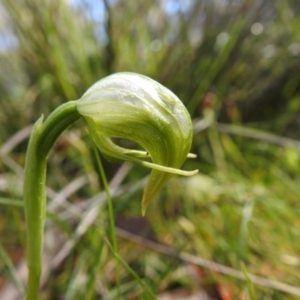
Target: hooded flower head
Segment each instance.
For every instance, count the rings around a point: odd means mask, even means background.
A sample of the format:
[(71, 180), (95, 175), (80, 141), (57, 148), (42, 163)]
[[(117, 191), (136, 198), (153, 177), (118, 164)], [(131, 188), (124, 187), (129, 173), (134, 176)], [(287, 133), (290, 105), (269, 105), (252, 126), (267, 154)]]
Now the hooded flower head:
[[(142, 203), (142, 210), (144, 215), (147, 206), (153, 198), (174, 174), (187, 175), (194, 175), (197, 171), (186, 172), (179, 169), (187, 158), (192, 142), (192, 125), (190, 117), (182, 102), (169, 90), (157, 82), (147, 77), (132, 73), (116, 73), (97, 82), (84, 94), (77, 104), (78, 112), (85, 117), (88, 124), (89, 130), (96, 145), (106, 158), (110, 160), (126, 160), (141, 164), (153, 169), (144, 191)], [(140, 145), (146, 151), (140, 151), (123, 148), (113, 143), (111, 139), (115, 137), (130, 140)]]

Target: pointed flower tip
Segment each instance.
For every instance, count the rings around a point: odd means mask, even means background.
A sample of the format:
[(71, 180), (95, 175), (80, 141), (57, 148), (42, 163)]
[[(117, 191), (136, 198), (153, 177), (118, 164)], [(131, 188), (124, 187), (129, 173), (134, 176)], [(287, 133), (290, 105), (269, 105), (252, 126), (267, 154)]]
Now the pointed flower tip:
[(147, 207), (142, 206), (142, 216), (145, 217)]
[(197, 155), (193, 153), (188, 153), (187, 158), (197, 158)]
[(192, 176), (198, 173), (200, 171), (197, 169), (192, 171), (186, 171), (189, 173), (185, 176)]

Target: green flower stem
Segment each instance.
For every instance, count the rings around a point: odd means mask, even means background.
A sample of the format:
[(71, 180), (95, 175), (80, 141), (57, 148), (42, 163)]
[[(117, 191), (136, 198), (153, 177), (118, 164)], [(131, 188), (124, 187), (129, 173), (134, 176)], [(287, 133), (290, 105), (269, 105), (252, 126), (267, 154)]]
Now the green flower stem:
[(35, 125), (32, 132), (27, 152), (25, 164), (24, 193), (24, 201), (27, 237), (27, 261), (29, 274), (26, 300), (35, 300), (39, 299), (39, 289), (42, 266), (43, 235), (45, 219), (46, 198), (45, 189), (47, 162), (48, 155), (54, 143), (62, 132), (75, 121), (81, 117), (77, 110), (77, 101), (70, 101), (57, 108), (48, 118), (43, 125), (43, 116), (38, 120)]

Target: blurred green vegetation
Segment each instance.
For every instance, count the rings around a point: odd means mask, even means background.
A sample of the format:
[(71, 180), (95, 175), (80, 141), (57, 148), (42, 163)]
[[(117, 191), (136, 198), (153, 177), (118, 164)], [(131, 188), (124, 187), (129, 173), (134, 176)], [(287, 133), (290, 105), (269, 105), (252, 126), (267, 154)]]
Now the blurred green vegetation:
[[(21, 186), (24, 161), (30, 125), (42, 114), (46, 116), (61, 103), (79, 98), (89, 86), (106, 75), (120, 71), (131, 71), (149, 76), (171, 89), (185, 104), (195, 122), (194, 152), (198, 158), (185, 164), (186, 169), (199, 168), (200, 174), (190, 178), (176, 177), (150, 206), (145, 220), (151, 225), (155, 239), (174, 248), (177, 252), (183, 251), (241, 271), (243, 262), (247, 272), (298, 287), (300, 280), (300, 185), (299, 151), (300, 109), (300, 4), (298, 0), (270, 0), (186, 1), (174, 0), (114, 1), (2, 0), (0, 40), (10, 40), (0, 52), (0, 234), (0, 287), (10, 281), (22, 290), (15, 267), (24, 255), (25, 244)], [(115, 261), (105, 238), (108, 234), (107, 216), (101, 182), (98, 178), (95, 160), (84, 123), (79, 122), (60, 138), (50, 156), (48, 175), (49, 220), (46, 230), (49, 235), (49, 259), (57, 263), (44, 286), (43, 299), (116, 299), (118, 291), (114, 270)], [(224, 276), (208, 269), (197, 268), (192, 273), (187, 263), (141, 247), (119, 236), (119, 254), (156, 295), (179, 287), (192, 290), (200, 285), (210, 291), (226, 290), (232, 299), (247, 299), (247, 283), (231, 276)], [(141, 216), (140, 203), (143, 184), (149, 171), (136, 166), (104, 163), (107, 175), (111, 185), (117, 223), (126, 228), (127, 222)], [(120, 266), (119, 276), (122, 299), (150, 299), (127, 269)], [(300, 299), (293, 294), (253, 284), (257, 299)], [(68, 250), (61, 260), (52, 253), (57, 245)]]

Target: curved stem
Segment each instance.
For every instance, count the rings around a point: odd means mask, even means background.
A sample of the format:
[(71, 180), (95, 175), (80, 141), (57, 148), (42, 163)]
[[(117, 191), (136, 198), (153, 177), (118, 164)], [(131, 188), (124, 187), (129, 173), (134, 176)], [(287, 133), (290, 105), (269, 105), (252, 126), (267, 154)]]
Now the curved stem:
[(26, 223), (27, 241), (27, 261), (29, 274), (26, 300), (37, 300), (39, 297), (39, 288), (42, 265), (42, 255), (45, 217), (46, 197), (45, 190), (47, 158), (50, 151), (54, 143), (62, 132), (75, 121), (81, 117), (77, 110), (77, 106), (76, 101), (70, 101), (57, 108), (47, 119), (43, 125), (43, 116), (37, 121), (32, 131), (26, 156), (24, 182), (24, 203)]
[(47, 155), (51, 150), (54, 143), (63, 131), (81, 117), (81, 116), (77, 110), (77, 100), (73, 101), (70, 101), (61, 105), (49, 115), (44, 124), (40, 135), (39, 144), (39, 151), (40, 151)]

